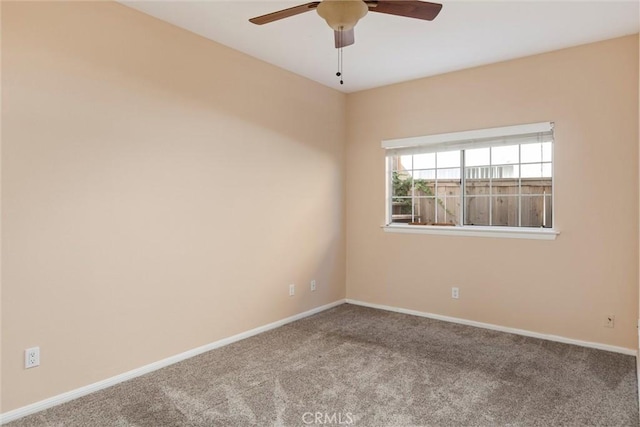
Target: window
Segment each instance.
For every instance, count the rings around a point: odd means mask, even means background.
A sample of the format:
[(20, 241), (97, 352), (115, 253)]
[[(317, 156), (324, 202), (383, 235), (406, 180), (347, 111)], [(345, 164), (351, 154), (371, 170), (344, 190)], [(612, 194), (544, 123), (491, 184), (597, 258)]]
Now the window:
[(553, 229), (553, 123), (546, 122), (533, 124), (403, 139), (383, 141), (387, 159), (387, 225), (436, 226), (453, 226), (471, 229), (505, 227), (515, 229)]

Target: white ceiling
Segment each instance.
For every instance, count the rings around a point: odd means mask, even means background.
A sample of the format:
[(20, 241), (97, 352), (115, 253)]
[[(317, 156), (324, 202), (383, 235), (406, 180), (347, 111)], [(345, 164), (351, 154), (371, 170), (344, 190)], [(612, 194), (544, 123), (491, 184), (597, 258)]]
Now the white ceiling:
[(635, 33), (640, 30), (640, 7), (638, 1), (474, 1), (442, 0), (443, 8), (439, 16), (432, 22), (370, 12), (355, 27), (356, 43), (344, 49), (344, 85), (340, 85), (336, 76), (338, 52), (333, 45), (333, 30), (313, 11), (261, 26), (248, 23), (249, 18), (304, 3), (309, 0), (293, 1), (190, 1), (184, 0), (162, 1), (139, 1), (121, 0), (123, 4), (280, 67), (344, 92), (350, 92), (554, 50)]

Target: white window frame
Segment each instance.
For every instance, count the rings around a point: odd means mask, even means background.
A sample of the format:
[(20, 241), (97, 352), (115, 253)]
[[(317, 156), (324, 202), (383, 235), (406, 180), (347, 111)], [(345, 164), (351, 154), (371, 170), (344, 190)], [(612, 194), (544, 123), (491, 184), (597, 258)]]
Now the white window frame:
[[(527, 239), (554, 240), (560, 233), (554, 228), (512, 227), (507, 227), (464, 225), (464, 220), (461, 225), (451, 226), (410, 225), (406, 224), (392, 223), (391, 186), (389, 180), (391, 173), (391, 162), (390, 157), (397, 153), (407, 153), (413, 150), (417, 152), (431, 152), (461, 150), (500, 145), (501, 138), (506, 138), (504, 143), (511, 144), (518, 138), (526, 139), (533, 138), (542, 133), (553, 133), (554, 122), (541, 122), (521, 125), (458, 132), (388, 140), (382, 141), (382, 148), (386, 150), (385, 163), (386, 188), (385, 201), (385, 223), (382, 227), (385, 232), (484, 237), (515, 238)], [(555, 159), (552, 152), (552, 220), (555, 228)]]

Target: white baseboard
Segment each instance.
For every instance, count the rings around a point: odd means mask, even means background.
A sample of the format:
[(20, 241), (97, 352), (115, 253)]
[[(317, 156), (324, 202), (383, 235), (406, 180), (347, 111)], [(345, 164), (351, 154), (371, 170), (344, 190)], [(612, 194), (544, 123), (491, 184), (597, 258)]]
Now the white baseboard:
[(524, 330), (425, 312), (371, 303), (350, 299), (342, 299), (284, 319), (178, 354), (124, 373), (62, 394), (10, 411), (0, 415), (0, 424), (4, 424), (98, 391), (176, 363), (195, 356), (279, 327), (340, 305), (345, 303), (439, 320), (520, 335), (619, 353), (636, 356), (638, 352), (632, 349), (572, 339), (554, 335), (545, 334)]
[(637, 350), (627, 348), (592, 342), (573, 339), (560, 336), (540, 333), (475, 321), (459, 318), (435, 314), (413, 310), (389, 306), (376, 304), (350, 299), (346, 299), (346, 303), (372, 308), (395, 312), (450, 322), (487, 329), (519, 335), (563, 343), (598, 349), (628, 355), (637, 356)]
[(272, 323), (226, 338), (214, 342), (164, 359), (89, 385), (57, 395), (47, 399), (10, 411), (0, 415), (0, 424), (8, 423), (15, 420), (78, 398), (157, 370), (195, 356), (207, 352), (282, 326), (343, 304), (347, 301), (342, 299)]

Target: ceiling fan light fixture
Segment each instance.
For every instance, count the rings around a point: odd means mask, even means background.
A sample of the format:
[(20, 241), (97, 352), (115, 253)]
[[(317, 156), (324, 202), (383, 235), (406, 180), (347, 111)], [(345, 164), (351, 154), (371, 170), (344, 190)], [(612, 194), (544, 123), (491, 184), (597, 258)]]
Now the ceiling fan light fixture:
[(336, 31), (347, 31), (352, 29), (362, 17), (366, 15), (368, 11), (368, 6), (363, 0), (323, 0), (317, 7), (317, 13), (324, 19), (330, 27)]

